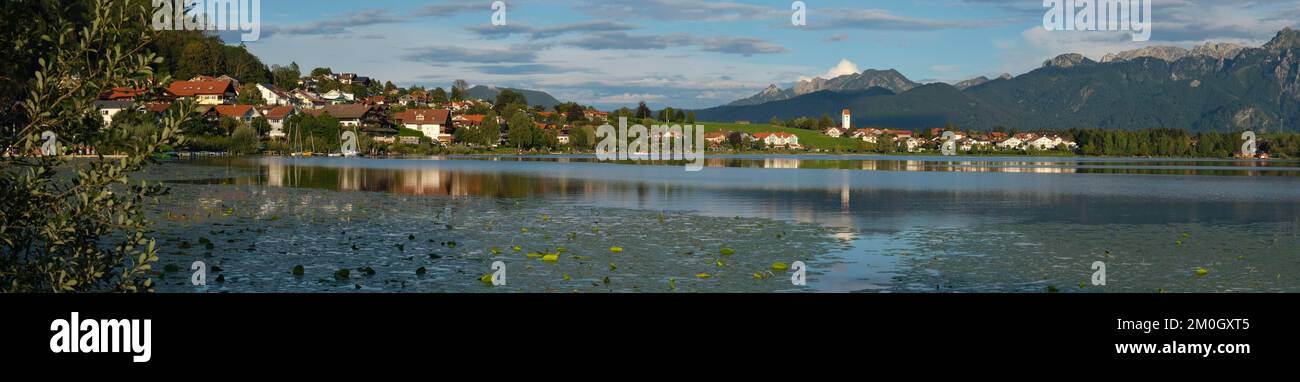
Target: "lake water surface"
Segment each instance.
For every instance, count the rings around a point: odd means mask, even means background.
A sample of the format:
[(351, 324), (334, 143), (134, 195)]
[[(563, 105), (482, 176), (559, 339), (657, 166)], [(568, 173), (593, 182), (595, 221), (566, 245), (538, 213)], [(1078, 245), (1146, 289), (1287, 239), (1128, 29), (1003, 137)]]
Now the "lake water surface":
[[(147, 177), (168, 182), (173, 192), (154, 210), (168, 270), (162, 290), (175, 292), (334, 291), (437, 292), (475, 291), (636, 292), (704, 291), (727, 292), (817, 291), (839, 292), (1296, 292), (1300, 286), (1300, 163), (1284, 161), (1146, 160), (1121, 159), (768, 156), (711, 156), (704, 171), (687, 173), (682, 166), (602, 163), (587, 155), (524, 156), (478, 156), (396, 159), (254, 157), (169, 162), (148, 170)], [(188, 266), (195, 259), (217, 266), (205, 288), (188, 286)], [(771, 269), (774, 262), (809, 264), (808, 287), (791, 286), (788, 271)], [(508, 264), (508, 285), (493, 289), (478, 280), (496, 260)], [(1106, 264), (1107, 285), (1097, 287), (1090, 282), (1096, 260)], [(290, 274), (296, 264), (306, 268), (302, 277)], [(350, 276), (336, 277), (338, 269), (350, 269)], [(559, 261), (540, 260), (554, 252)]]

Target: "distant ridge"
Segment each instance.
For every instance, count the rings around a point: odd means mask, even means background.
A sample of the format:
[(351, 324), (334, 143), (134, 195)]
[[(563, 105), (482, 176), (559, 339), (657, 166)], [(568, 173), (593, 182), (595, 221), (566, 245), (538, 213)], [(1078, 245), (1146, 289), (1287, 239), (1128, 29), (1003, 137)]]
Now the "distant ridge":
[[(809, 93), (760, 103), (757, 96), (738, 103), (695, 111), (700, 120), (717, 121), (786, 119), (838, 114), (845, 107), (851, 110), (856, 127), (873, 125), (909, 129), (939, 127), (952, 122), (964, 128), (988, 130), (998, 126), (1024, 130), (1085, 128), (1138, 129), (1166, 127), (1202, 131), (1232, 132), (1248, 128), (1257, 132), (1300, 131), (1300, 32), (1288, 28), (1260, 47), (1244, 47), (1232, 44), (1205, 44), (1186, 51), (1156, 47), (1112, 54), (1098, 62), (1079, 54), (1064, 54), (1045, 61), (1040, 68), (1016, 77), (990, 81), (982, 76), (955, 84), (908, 85), (909, 89), (900, 91), (853, 91), (843, 88)], [(764, 93), (793, 91), (789, 89)]]
[(894, 69), (887, 70), (868, 70), (858, 73), (839, 76), (831, 79), (816, 78), (797, 82), (792, 88), (782, 89), (773, 84), (758, 94), (750, 97), (733, 102), (729, 105), (736, 106), (755, 105), (775, 101), (784, 100), (820, 91), (832, 91), (843, 92), (864, 90), (876, 87), (887, 89), (896, 93), (910, 90), (920, 85), (910, 80)]
[(561, 103), (561, 102), (549, 94), (541, 91), (509, 88), (500, 88), (493, 86), (478, 85), (466, 90), (466, 94), (470, 97), (491, 101), (495, 101), (497, 97), (503, 89), (508, 89), (519, 93), (525, 96), (531, 106), (535, 106), (539, 105), (549, 109)]

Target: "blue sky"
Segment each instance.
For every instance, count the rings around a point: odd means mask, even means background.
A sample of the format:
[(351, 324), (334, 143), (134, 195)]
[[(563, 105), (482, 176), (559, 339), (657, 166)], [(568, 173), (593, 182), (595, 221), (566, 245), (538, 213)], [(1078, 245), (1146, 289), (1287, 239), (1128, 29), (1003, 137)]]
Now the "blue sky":
[(1300, 0), (1157, 0), (1154, 4), (1155, 23), (1151, 42), (1134, 42), (1123, 32), (1046, 32), (1041, 24), (1046, 9), (1041, 0), (804, 1), (808, 8), (807, 26), (791, 26), (791, 1), (625, 0), (507, 0), (506, 26), (491, 25), (491, 1), (337, 0), (300, 1), (262, 0), (262, 38), (246, 46), (270, 65), (296, 62), (306, 71), (322, 65), (403, 85), (449, 86), (456, 78), (475, 84), (517, 87), (547, 91), (560, 99), (609, 108), (645, 101), (655, 107), (709, 108), (754, 94), (772, 83), (786, 88), (800, 79), (832, 76), (862, 69), (896, 69), (915, 81), (958, 81), (982, 75), (1022, 74), (1058, 54), (1076, 52), (1095, 58), (1107, 53), (1150, 45), (1190, 46), (1212, 40), (1257, 45), (1300, 20)]

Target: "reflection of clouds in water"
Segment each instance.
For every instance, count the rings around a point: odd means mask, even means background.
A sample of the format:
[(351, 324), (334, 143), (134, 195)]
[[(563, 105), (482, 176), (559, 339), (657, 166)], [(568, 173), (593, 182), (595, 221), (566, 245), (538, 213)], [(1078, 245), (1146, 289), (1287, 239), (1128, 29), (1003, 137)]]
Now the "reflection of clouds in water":
[[(909, 158), (841, 161), (801, 157), (761, 158), (710, 158), (710, 170), (687, 174), (678, 166), (645, 166), (593, 163), (582, 158), (563, 158), (564, 163), (538, 158), (497, 158), (482, 160), (401, 160), (313, 158), (263, 158), (242, 166), (252, 174), (230, 179), (210, 176), (226, 184), (250, 186), (265, 184), (282, 191), (297, 188), (376, 192), (377, 203), (408, 196), (478, 196), (504, 201), (620, 208), (649, 211), (682, 211), (709, 217), (761, 217), (850, 229), (833, 237), (852, 241), (849, 249), (832, 255), (844, 259), (812, 282), (823, 290), (861, 290), (912, 283), (908, 290), (934, 290), (935, 283), (979, 290), (1036, 290), (1038, 281), (1020, 281), (1005, 269), (1019, 267), (1015, 257), (1081, 258), (1072, 247), (1090, 251), (1089, 242), (1135, 247), (1140, 236), (1111, 236), (1112, 224), (1130, 224), (1153, 229), (1192, 222), (1207, 225), (1202, 237), (1222, 236), (1236, 224), (1294, 222), (1300, 214), (1300, 178), (1292, 176), (1198, 176), (1209, 169), (1258, 167), (1219, 161), (1020, 160), (959, 160)], [(1004, 255), (992, 265), (973, 261), (959, 262), (941, 257), (904, 263), (922, 277), (894, 282), (890, 273), (898, 259), (944, 253), (928, 243), (928, 251), (915, 250), (916, 244), (944, 238), (935, 230), (950, 230), (954, 238), (947, 241), (981, 249), (961, 256)], [(325, 200), (307, 193), (291, 198), (252, 197), (261, 205), (261, 216), (292, 206), (365, 214), (352, 199)], [(1055, 227), (1067, 223), (1070, 229), (1028, 240), (1000, 235), (1008, 227)], [(216, 207), (238, 197), (223, 194), (220, 188), (198, 204)], [(1028, 274), (1052, 265), (1033, 263), (1015, 271)], [(1248, 173), (1279, 175), (1284, 171), (1237, 171), (1237, 175)], [(1151, 175), (1145, 168), (1155, 168), (1176, 175)], [(1271, 170), (1284, 169), (1283, 163), (1269, 163)], [(185, 172), (203, 167), (181, 165)]]

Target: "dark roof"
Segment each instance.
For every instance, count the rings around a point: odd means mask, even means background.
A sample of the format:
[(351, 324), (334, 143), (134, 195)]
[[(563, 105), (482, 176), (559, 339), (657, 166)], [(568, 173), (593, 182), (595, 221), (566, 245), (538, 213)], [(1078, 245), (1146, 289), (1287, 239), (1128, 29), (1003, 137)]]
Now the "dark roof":
[(128, 109), (134, 106), (134, 101), (128, 101), (118, 100), (114, 101), (102, 100), (94, 101), (95, 106), (100, 109)]
[[(450, 111), (445, 109), (409, 109), (394, 116), (395, 120), (399, 123), (406, 123), (417, 124), (421, 122), (425, 124), (446, 124), (450, 116)], [(417, 120), (418, 116), (425, 116), (423, 121)]]

